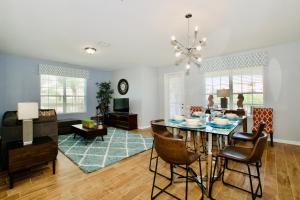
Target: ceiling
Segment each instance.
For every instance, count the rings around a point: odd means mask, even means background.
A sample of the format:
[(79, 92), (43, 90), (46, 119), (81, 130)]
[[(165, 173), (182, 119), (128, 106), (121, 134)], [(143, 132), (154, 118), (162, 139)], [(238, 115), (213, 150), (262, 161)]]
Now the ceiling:
[[(30, 0), (23, 1), (15, 0), (0, 0), (0, 52), (50, 60), (79, 65), (111, 70), (126, 67), (146, 66), (155, 67), (165, 66), (174, 64), (175, 60), (173, 50), (170, 44), (170, 36), (175, 35), (179, 41), (186, 41), (187, 22), (183, 15), (190, 11), (193, 15), (191, 26), (199, 25), (199, 35), (208, 37), (208, 45), (203, 51), (203, 57), (212, 57), (245, 50), (264, 47), (276, 44), (300, 40), (300, 0), (228, 0), (224, 1), (216, 0), (103, 0)], [(82, 49), (87, 46), (94, 46), (98, 51), (93, 55), (86, 55)], [(99, 45), (99, 41), (110, 43), (110, 47), (103, 47)]]

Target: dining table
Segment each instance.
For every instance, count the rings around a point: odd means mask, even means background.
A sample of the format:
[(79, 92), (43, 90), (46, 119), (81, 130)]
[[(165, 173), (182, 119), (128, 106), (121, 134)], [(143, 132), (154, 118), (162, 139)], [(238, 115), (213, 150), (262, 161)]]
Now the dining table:
[[(216, 117), (209, 114), (203, 114), (205, 115), (199, 116), (201, 123), (194, 125), (189, 124), (185, 119), (180, 120), (172, 119), (167, 119), (163, 121), (155, 122), (154, 124), (167, 127), (172, 129), (173, 134), (177, 134), (179, 130), (187, 133), (185, 134), (206, 134), (207, 139), (206, 142), (206, 155), (207, 153), (206, 159), (207, 165), (206, 183), (201, 183), (204, 189), (207, 196), (211, 197), (211, 189), (212, 191), (211, 184), (212, 178), (214, 178), (212, 174), (212, 167), (213, 165), (212, 158), (213, 136), (216, 136), (219, 146), (218, 145), (219, 150), (223, 148), (228, 145), (230, 137), (235, 130), (240, 126), (244, 123), (242, 122), (248, 118), (245, 116), (234, 117), (228, 118), (229, 123), (224, 125), (220, 125), (215, 123)], [(219, 118), (227, 118), (225, 114)], [(190, 116), (186, 118), (191, 118)], [(193, 118), (198, 118), (195, 116)]]

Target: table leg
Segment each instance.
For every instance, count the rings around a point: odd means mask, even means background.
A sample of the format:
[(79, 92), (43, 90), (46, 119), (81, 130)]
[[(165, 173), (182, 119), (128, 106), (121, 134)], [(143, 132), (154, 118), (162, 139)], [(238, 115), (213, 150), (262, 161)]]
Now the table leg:
[(101, 135), (102, 141), (104, 141), (103, 135), (102, 137)]
[(13, 177), (12, 173), (9, 173), (9, 188), (12, 189), (14, 184), (13, 181)]
[(230, 136), (225, 136), (224, 138), (225, 146), (228, 146), (228, 137)]
[(73, 136), (74, 140), (76, 136), (76, 133), (74, 133), (74, 138)]
[(212, 134), (208, 133), (208, 137), (207, 150), (207, 155), (208, 153), (207, 158), (207, 184), (206, 188), (207, 190), (207, 194), (208, 194), (212, 193), (210, 192), (211, 188), (210, 186), (211, 182), (212, 170)]

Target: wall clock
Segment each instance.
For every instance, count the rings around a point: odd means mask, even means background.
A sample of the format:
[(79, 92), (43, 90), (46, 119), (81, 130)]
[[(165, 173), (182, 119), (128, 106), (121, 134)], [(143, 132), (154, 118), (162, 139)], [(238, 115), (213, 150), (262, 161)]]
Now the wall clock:
[(118, 90), (121, 95), (125, 95), (128, 91), (129, 89), (129, 85), (127, 80), (125, 79), (120, 79), (118, 83)]

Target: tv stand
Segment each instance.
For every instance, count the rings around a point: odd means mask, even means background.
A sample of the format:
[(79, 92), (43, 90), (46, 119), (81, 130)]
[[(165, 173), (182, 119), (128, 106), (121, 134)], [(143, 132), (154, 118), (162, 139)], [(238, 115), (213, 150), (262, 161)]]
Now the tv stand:
[(121, 128), (127, 130), (131, 130), (136, 129), (138, 128), (137, 119), (137, 114), (128, 113), (124, 112), (125, 113), (119, 112), (115, 112), (113, 113), (109, 113), (107, 117), (107, 119), (105, 119), (105, 124), (119, 128)]

